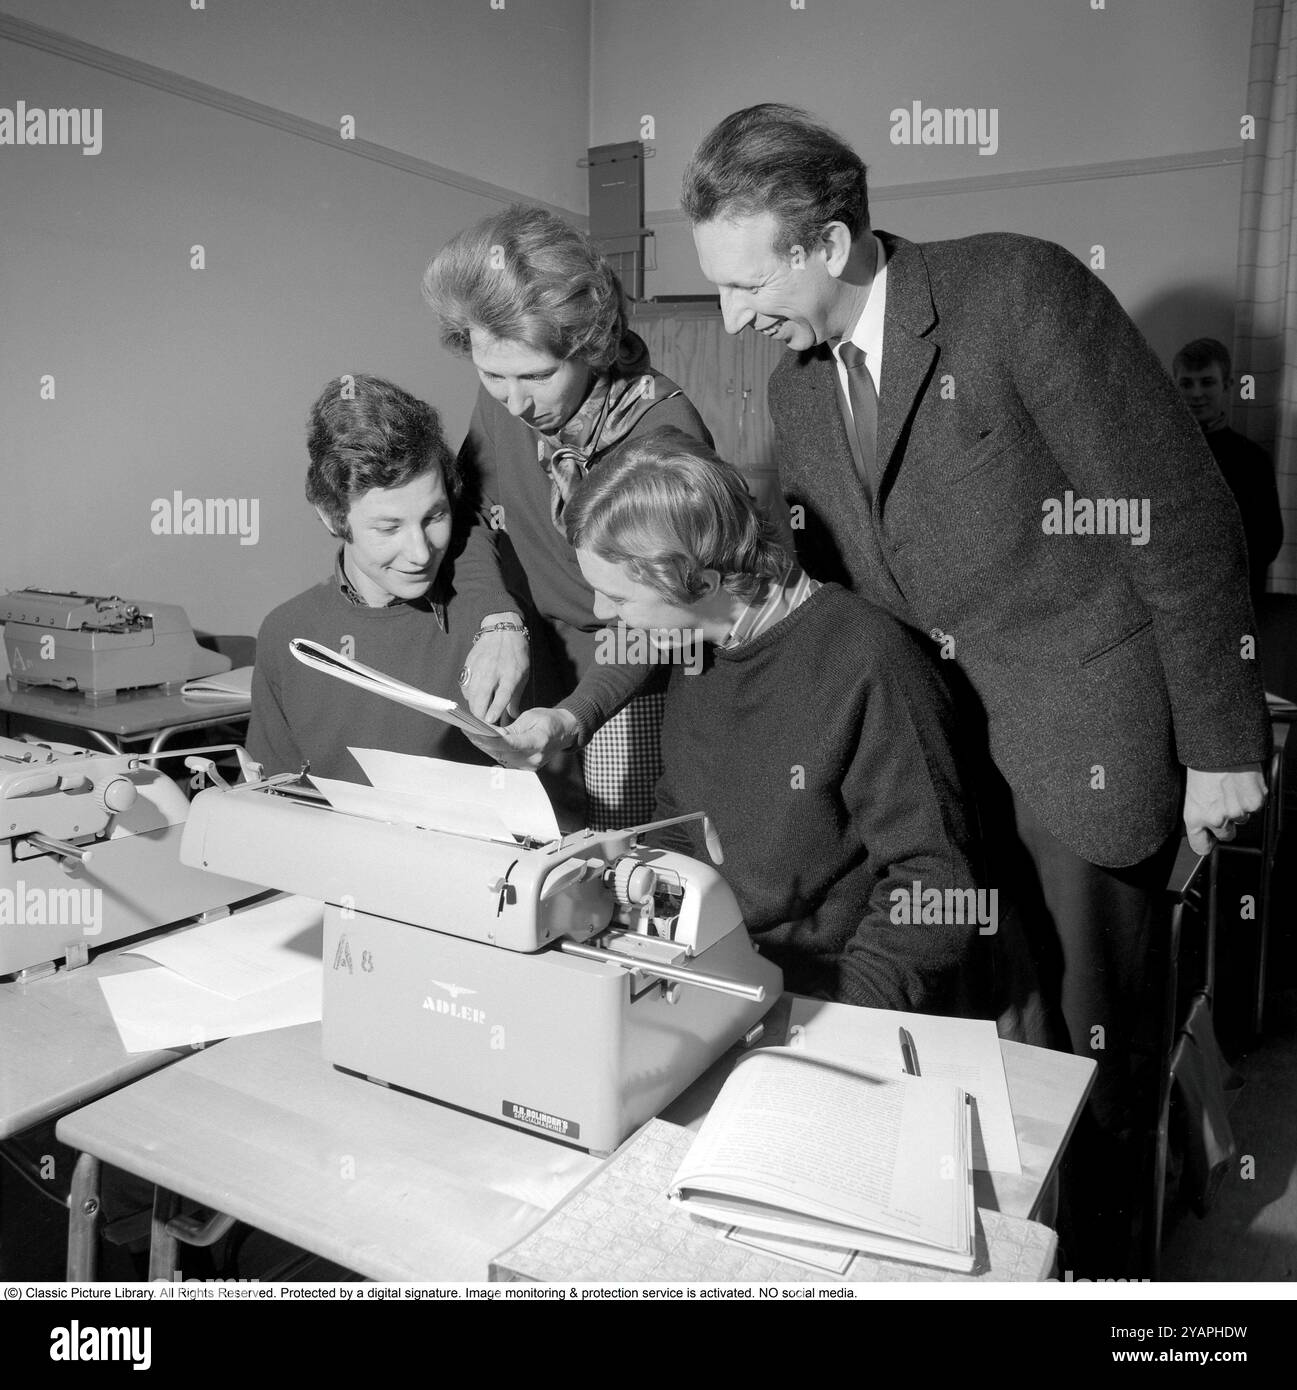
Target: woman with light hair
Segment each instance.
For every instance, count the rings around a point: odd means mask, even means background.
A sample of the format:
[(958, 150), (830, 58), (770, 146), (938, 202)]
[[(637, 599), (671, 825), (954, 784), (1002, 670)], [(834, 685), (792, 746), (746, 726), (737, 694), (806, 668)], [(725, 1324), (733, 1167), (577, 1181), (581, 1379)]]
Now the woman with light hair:
[[(866, 1007), (977, 1017), (991, 1012), (997, 959), (981, 940), (973, 903), (995, 904), (980, 892), (979, 853), (973, 804), (955, 748), (956, 730), (950, 695), (930, 653), (890, 615), (837, 585), (816, 583), (783, 551), (736, 469), (679, 431), (665, 429), (623, 444), (573, 493), (566, 524), (579, 566), (596, 593), (596, 611), (672, 644), (696, 633), (707, 654), (692, 670), (674, 662), (667, 692), (655, 818), (668, 819), (704, 808), (725, 852), (724, 871), (755, 943), (783, 970), (787, 989)], [(708, 834), (696, 820), (657, 831), (653, 843), (706, 860)], [(913, 918), (897, 905), (913, 900), (916, 887), (944, 907)]]
[[(482, 622), (463, 674), (463, 694), (473, 713), (494, 723), (508, 714), (534, 666), (558, 698), (552, 707), (525, 712), (510, 725), (510, 764), (538, 767), (565, 749), (580, 748), (587, 823), (600, 830), (648, 821), (660, 765), (659, 740), (663, 687), (655, 664), (604, 659), (627, 648), (598, 638), (606, 624), (594, 614), (594, 596), (566, 540), (564, 514), (569, 496), (612, 447), (661, 426), (673, 426), (709, 445), (712, 439), (696, 410), (677, 386), (652, 368), (644, 342), (628, 328), (621, 284), (591, 239), (550, 212), (516, 205), (487, 218), (454, 237), (425, 272), (424, 295), (440, 317), (443, 345), (473, 361), (481, 384), (459, 462), (467, 482), (477, 487), (477, 519), (455, 564), (456, 585), (476, 595)], [(530, 655), (523, 610), (531, 610), (535, 656)]]

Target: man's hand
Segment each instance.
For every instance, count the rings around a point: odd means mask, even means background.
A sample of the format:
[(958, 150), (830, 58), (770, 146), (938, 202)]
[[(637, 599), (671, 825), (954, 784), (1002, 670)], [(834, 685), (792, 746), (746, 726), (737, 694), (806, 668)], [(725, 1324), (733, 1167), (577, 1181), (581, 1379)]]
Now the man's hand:
[[(460, 675), (460, 687), (471, 713), (489, 723), (496, 723), (513, 710), (526, 683), (530, 668), (529, 646), (524, 632), (501, 631), (487, 633), (474, 643)], [(512, 622), (522, 627), (522, 619), (517, 613), (507, 612), (488, 615), (482, 620), (481, 627), (488, 628), (499, 622)]]
[(542, 766), (561, 751), (575, 746), (580, 733), (576, 717), (566, 710), (537, 708), (526, 711), (514, 722), (500, 731), (504, 742), (480, 740), (467, 735), (477, 746), (495, 758), (503, 767), (533, 770)]
[(1259, 763), (1217, 772), (1206, 772), (1188, 768), (1183, 818), (1191, 846), (1198, 855), (1206, 855), (1215, 841), (1227, 842), (1235, 838), (1238, 824), (1246, 822), (1253, 813), (1261, 808), (1266, 798), (1266, 787)]

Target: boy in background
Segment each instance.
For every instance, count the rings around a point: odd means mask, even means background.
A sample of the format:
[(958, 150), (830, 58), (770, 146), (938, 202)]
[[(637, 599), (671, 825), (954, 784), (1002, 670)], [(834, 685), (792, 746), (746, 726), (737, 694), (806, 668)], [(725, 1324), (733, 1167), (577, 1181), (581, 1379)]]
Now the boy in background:
[(1238, 507), (1243, 525), (1248, 558), (1249, 586), (1254, 608), (1258, 608), (1266, 591), (1266, 572), (1282, 546), (1283, 524), (1272, 462), (1263, 449), (1228, 426), (1229, 393), (1234, 383), (1230, 353), (1223, 343), (1211, 338), (1199, 338), (1183, 346), (1173, 360), (1172, 375), (1190, 411), (1199, 426)]

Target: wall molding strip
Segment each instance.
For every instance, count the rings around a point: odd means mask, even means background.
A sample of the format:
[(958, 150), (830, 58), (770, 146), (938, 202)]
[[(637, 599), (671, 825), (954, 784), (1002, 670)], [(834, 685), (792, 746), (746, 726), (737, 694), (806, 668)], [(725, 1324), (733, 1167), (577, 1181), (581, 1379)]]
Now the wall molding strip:
[[(870, 187), (869, 194), (871, 204), (887, 202), (985, 192), (998, 189), (1042, 186), (1101, 179), (1144, 177), (1158, 174), (1243, 164), (1244, 155), (1241, 149), (1227, 148), (1206, 151), (1031, 170), (1010, 171), (950, 179)], [(685, 221), (684, 214), (677, 208), (650, 211), (645, 217), (651, 225), (664, 225)]]
[(433, 163), (375, 142), (361, 139), (343, 140), (333, 128), (166, 69), (114, 52), (0, 12), (0, 39), (43, 51), (314, 142), (400, 170), (405, 173), (506, 204), (518, 202), (547, 209), (582, 226), (588, 220), (584, 215)]

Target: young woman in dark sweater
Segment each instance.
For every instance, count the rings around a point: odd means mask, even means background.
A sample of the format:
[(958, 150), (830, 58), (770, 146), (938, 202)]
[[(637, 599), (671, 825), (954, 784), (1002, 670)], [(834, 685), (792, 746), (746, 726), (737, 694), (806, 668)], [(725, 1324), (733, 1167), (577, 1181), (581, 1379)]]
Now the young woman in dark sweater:
[(307, 498), (338, 545), (332, 575), (273, 610), (259, 632), (247, 748), (268, 774), (309, 768), (318, 775), (363, 783), (367, 781), (348, 748), (373, 748), (480, 763), (491, 762), (454, 728), (310, 669), (292, 657), (288, 645), (293, 638), (308, 638), (423, 690), (452, 699), (459, 698), (459, 679), (474, 638), (473, 595), (455, 592), (447, 561), (461, 479), (434, 409), (387, 380), (356, 373), (331, 381), (311, 408), (308, 426)]
[[(930, 657), (892, 617), (836, 585), (811, 581), (773, 540), (738, 472), (695, 439), (668, 428), (625, 443), (601, 463), (567, 504), (567, 528), (583, 574), (596, 593), (595, 616), (622, 624), (627, 644), (648, 634), (656, 660), (671, 667), (662, 737), (664, 771), (656, 795), (658, 817), (705, 809), (719, 832), (729, 879), (754, 939), (784, 970), (788, 988), (858, 1005), (944, 1013), (988, 1013), (995, 898), (978, 887), (978, 846), (954, 748), (950, 699)], [(694, 823), (669, 830), (663, 845), (706, 858), (701, 829)]]

